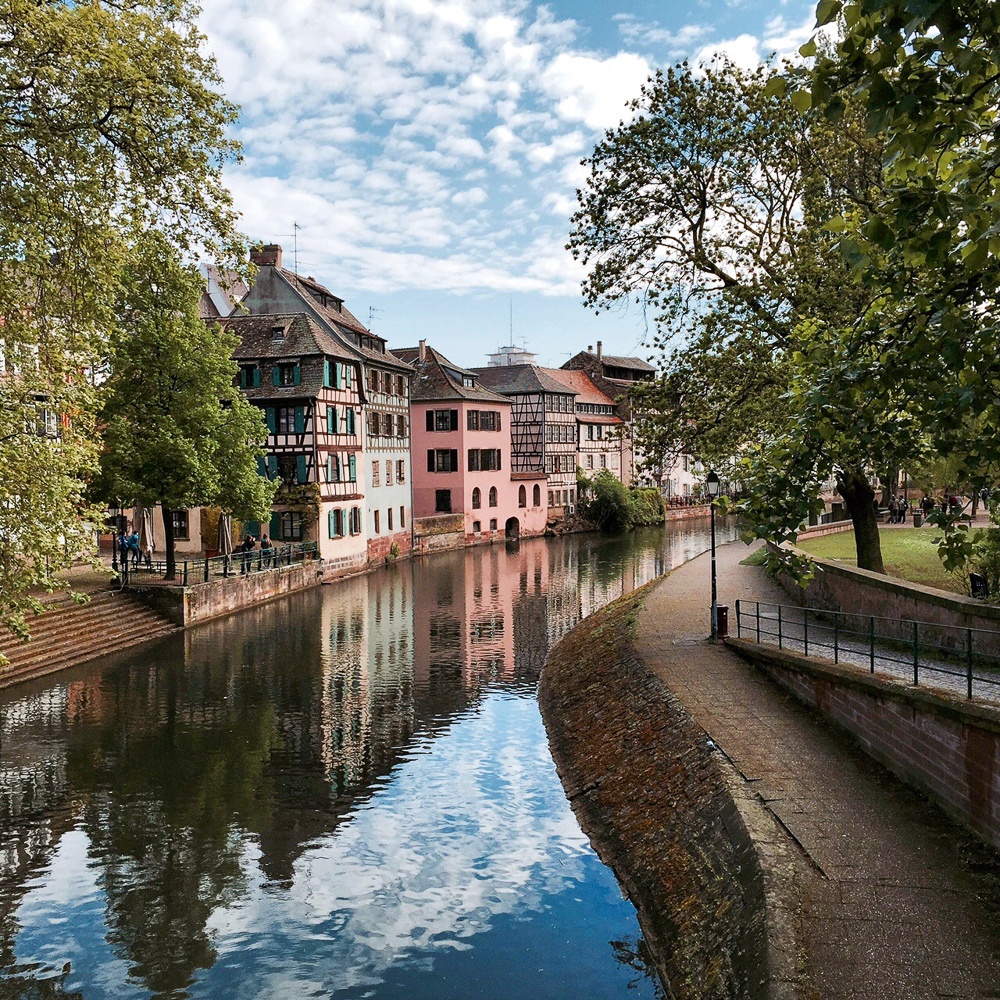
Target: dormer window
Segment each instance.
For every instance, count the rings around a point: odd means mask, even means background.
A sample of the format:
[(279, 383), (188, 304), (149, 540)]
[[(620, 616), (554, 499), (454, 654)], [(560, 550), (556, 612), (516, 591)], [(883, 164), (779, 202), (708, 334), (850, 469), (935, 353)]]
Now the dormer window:
[(285, 338), (285, 327), (282, 325), (274, 325), (272, 328), (272, 341), (283, 341)]

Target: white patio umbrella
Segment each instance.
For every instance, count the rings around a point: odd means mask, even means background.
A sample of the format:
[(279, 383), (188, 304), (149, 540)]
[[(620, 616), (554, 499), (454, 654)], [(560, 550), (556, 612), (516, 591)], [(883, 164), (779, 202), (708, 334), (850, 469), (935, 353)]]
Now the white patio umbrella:
[(152, 554), (155, 550), (155, 546), (153, 526), (153, 509), (138, 504), (134, 512), (134, 522), (139, 534), (138, 542), (140, 554), (147, 565), (151, 563)]
[(220, 556), (230, 556), (233, 550), (232, 539), (232, 528), (231, 515), (225, 512), (220, 514), (218, 523), (217, 546), (217, 551)]

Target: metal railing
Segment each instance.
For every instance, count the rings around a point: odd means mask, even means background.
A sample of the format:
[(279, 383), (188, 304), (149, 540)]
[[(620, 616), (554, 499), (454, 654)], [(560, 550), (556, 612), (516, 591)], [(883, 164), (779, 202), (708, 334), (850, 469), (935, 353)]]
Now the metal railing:
[[(229, 555), (175, 561), (175, 579), (171, 582), (183, 586), (191, 586), (209, 582), (214, 579), (275, 570), (318, 556), (318, 547), (315, 540), (276, 546), (269, 549), (256, 548), (250, 552), (236, 551)], [(126, 565), (117, 567), (123, 585), (138, 585), (165, 578), (167, 569), (165, 560), (145, 560), (140, 556), (138, 562), (129, 559)]]
[(737, 637), (803, 654), (831, 658), (833, 662), (891, 675), (916, 686), (933, 678), (937, 685), (970, 698), (985, 697), (995, 700), (1000, 696), (1000, 631), (952, 626), (936, 623), (838, 612), (806, 607), (737, 600), (735, 605)]

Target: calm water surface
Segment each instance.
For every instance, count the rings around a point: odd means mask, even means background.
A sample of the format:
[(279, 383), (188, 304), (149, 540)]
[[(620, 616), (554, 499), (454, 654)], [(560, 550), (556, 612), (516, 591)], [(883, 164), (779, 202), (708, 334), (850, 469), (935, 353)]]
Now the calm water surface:
[(585, 615), (707, 547), (706, 525), (691, 521), (664, 532), (647, 530), (619, 540), (584, 535), (436, 555), (274, 603), (3, 697), (0, 713), (0, 997), (170, 997), (503, 998), (654, 998), (662, 995), (646, 962), (635, 913), (579, 829), (555, 773), (535, 699), (536, 681), (550, 645)]

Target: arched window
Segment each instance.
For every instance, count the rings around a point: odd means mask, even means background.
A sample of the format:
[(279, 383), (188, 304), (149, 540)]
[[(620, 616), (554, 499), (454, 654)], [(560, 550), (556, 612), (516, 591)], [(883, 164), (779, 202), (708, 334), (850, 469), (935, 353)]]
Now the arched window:
[(524, 509), (527, 505), (527, 495), (525, 486), (521, 485), (519, 488), (518, 497), (518, 506)]
[(533, 492), (532, 507), (541, 507), (541, 494), (540, 487), (537, 483), (533, 488)]
[(472, 509), (481, 509), (481, 489), (477, 487), (472, 490)]
[(497, 507), (498, 499), (497, 490), (495, 487), (491, 487), (489, 493), (489, 507), (493, 508)]

